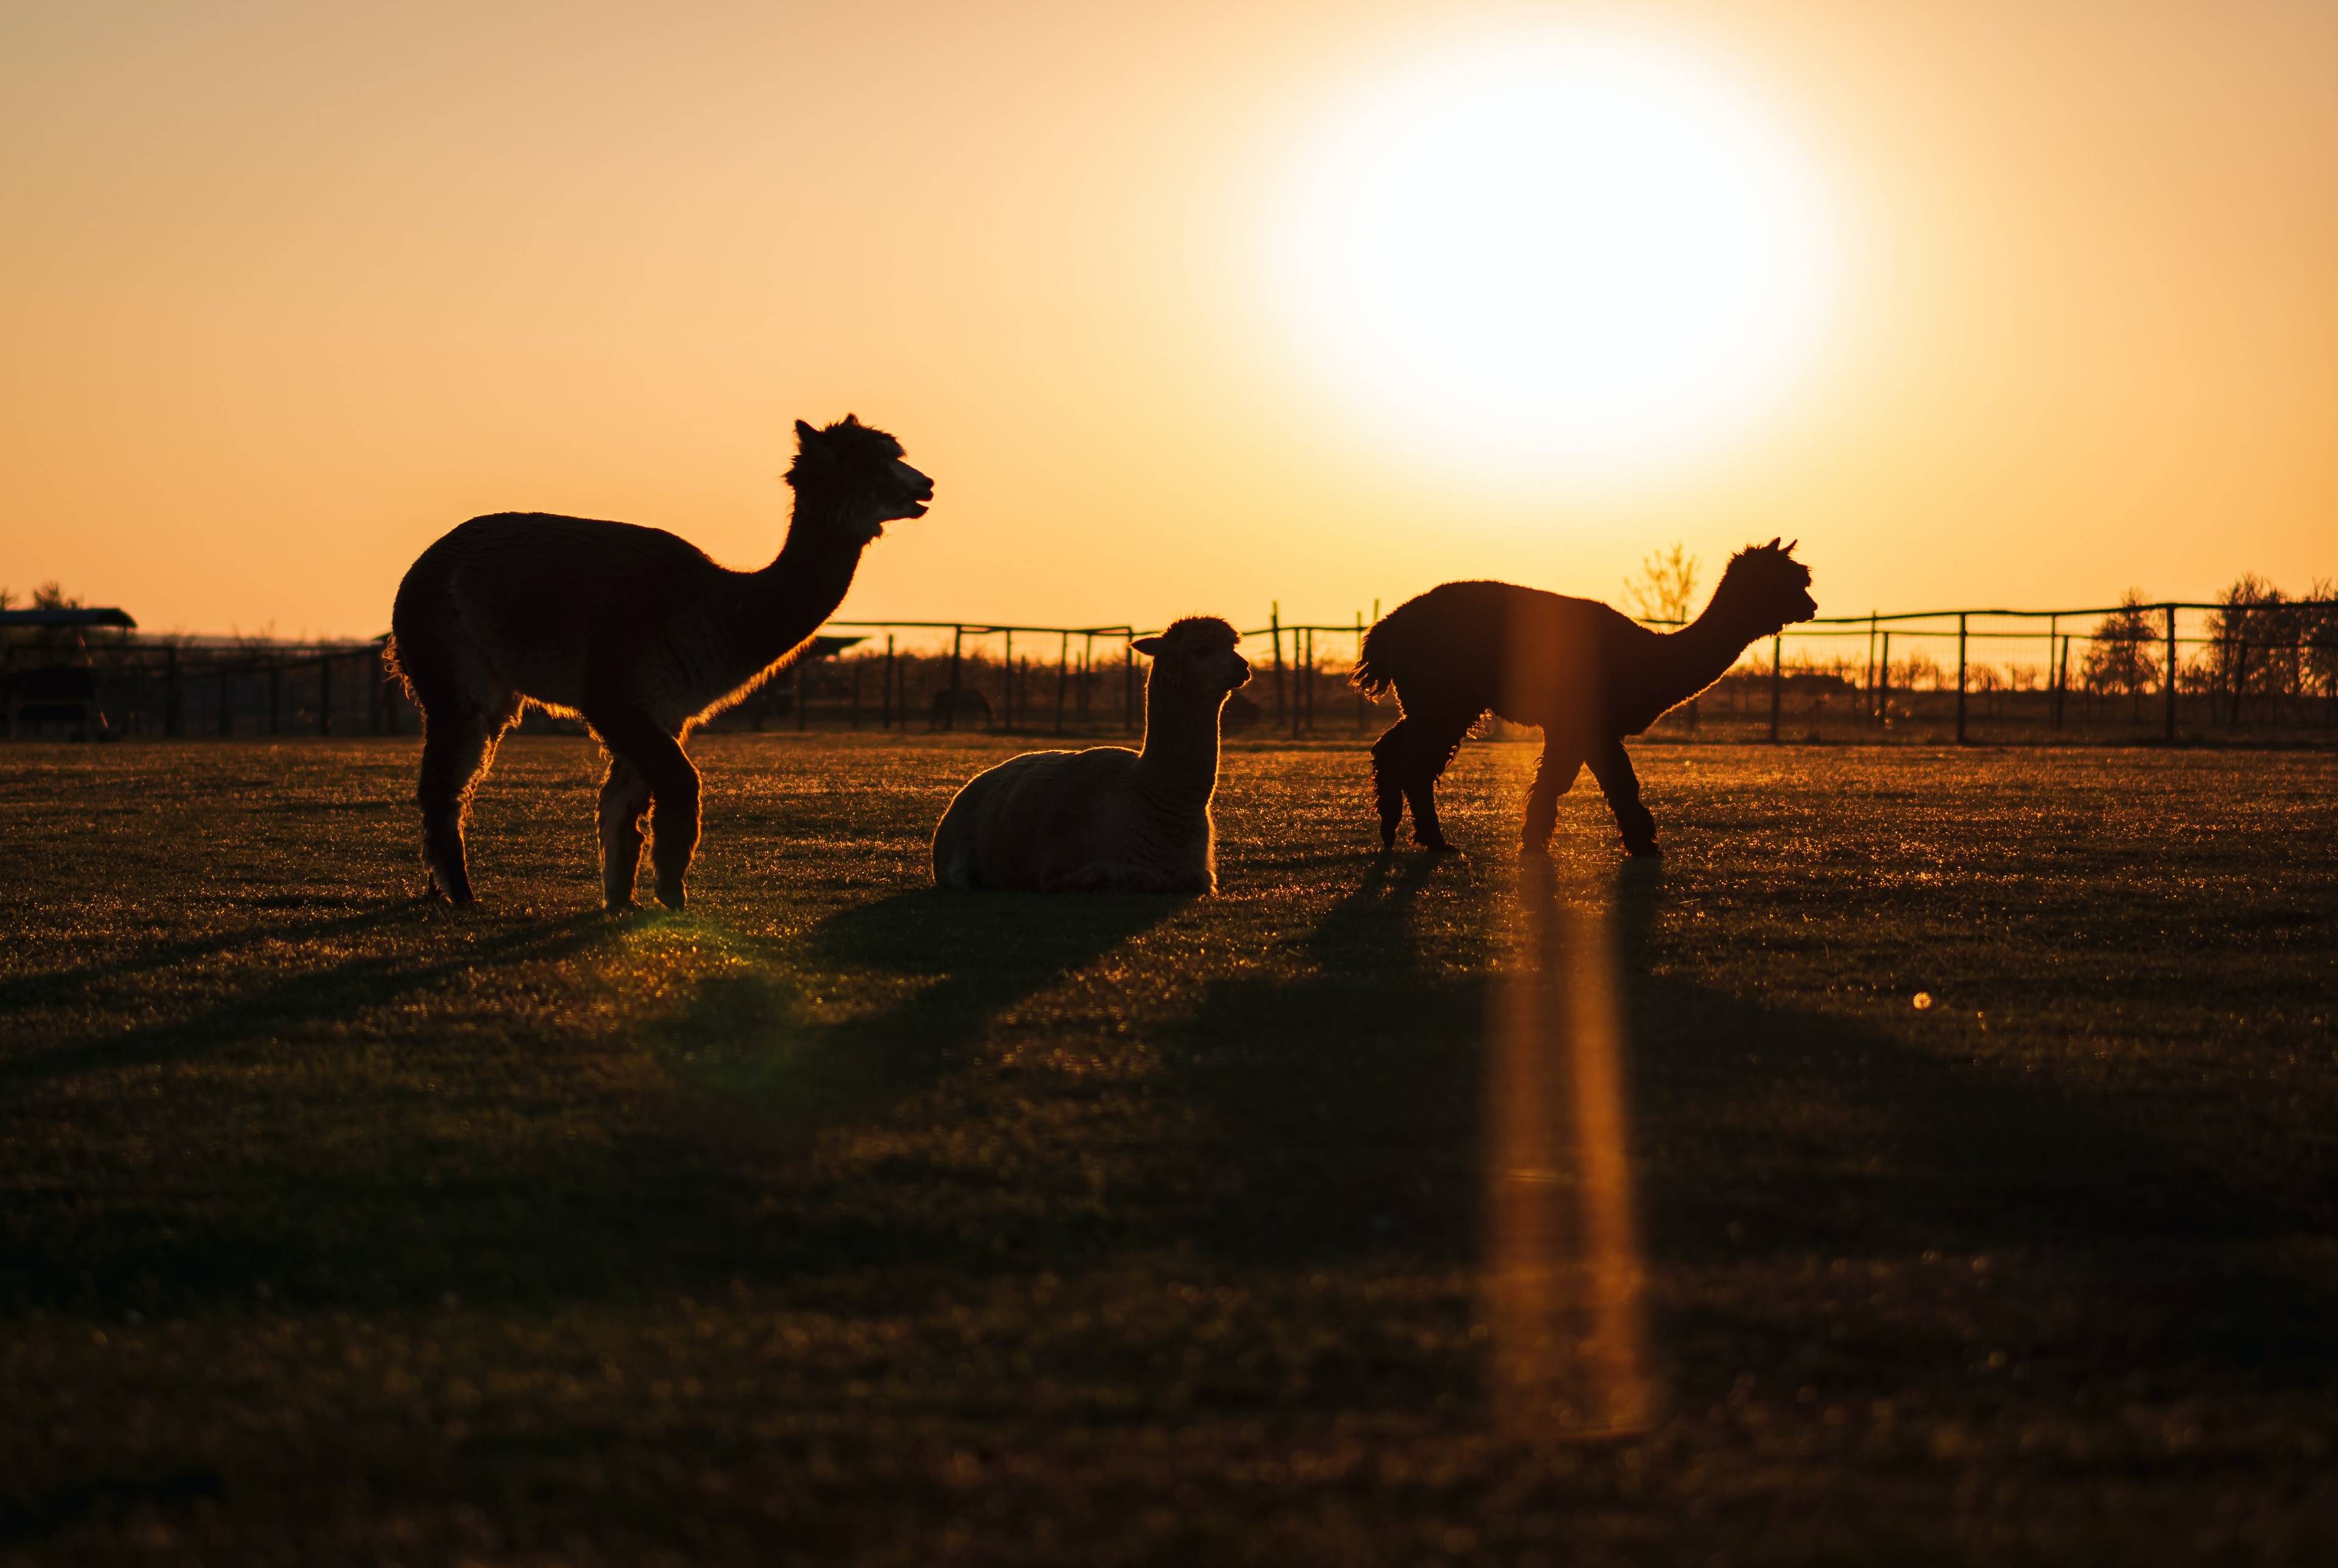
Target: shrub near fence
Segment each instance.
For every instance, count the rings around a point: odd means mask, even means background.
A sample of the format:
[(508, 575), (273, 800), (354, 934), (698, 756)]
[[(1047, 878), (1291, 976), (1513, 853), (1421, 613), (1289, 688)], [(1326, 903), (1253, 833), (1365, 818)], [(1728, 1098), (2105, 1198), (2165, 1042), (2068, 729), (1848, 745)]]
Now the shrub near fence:
[[(2261, 600), (2221, 603), (2160, 603), (2058, 612), (1979, 610), (1824, 618), (1795, 626), (1755, 651), (1698, 701), (1664, 717), (1651, 733), (1676, 740), (1989, 742), (2206, 740), (2338, 742), (2338, 602)], [(1130, 646), (1142, 629), (899, 622), (832, 623), (808, 655), (714, 722), (726, 730), (991, 730), (1029, 735), (1132, 736), (1142, 732), (1144, 666)], [(150, 736), (414, 735), (419, 718), (383, 663), (383, 643), (108, 636), (70, 650), (6, 645), (0, 675), (70, 657), (92, 671), (107, 733)], [(1243, 635), (1259, 677), (1228, 706), (1229, 734), (1301, 738), (1367, 735), (1394, 720), (1395, 701), (1363, 698), (1346, 681), (1368, 622), (1283, 624), (1278, 612)], [(524, 730), (578, 731), (576, 724), (531, 710)], [(1487, 732), (1501, 738), (1528, 734), (1490, 718)]]

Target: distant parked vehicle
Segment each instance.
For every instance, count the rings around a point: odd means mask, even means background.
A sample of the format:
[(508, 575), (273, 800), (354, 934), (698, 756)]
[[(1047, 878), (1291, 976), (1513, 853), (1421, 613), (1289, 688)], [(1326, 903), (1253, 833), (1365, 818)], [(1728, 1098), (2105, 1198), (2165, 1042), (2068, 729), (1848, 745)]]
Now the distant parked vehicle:
[[(0, 611), (0, 628), (34, 627), (49, 633), (37, 642), (5, 650), (9, 663), (0, 669), (0, 710), (6, 712), (8, 735), (24, 738), (37, 726), (63, 726), (72, 740), (90, 740), (108, 738), (108, 728), (100, 702), (99, 679), (81, 633), (88, 627), (134, 629), (135, 622), (119, 608), (88, 608), (74, 606)], [(19, 653), (39, 662), (18, 667), (15, 662)]]

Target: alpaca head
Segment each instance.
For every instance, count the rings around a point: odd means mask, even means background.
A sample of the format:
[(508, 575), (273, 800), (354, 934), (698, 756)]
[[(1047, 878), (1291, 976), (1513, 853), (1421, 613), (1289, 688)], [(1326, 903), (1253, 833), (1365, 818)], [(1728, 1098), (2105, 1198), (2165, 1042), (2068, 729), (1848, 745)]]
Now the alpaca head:
[(1234, 650), (1240, 635), (1229, 622), (1214, 617), (1187, 617), (1175, 622), (1160, 635), (1137, 639), (1132, 646), (1154, 660), (1147, 688), (1154, 694), (1205, 703), (1213, 710), (1251, 678), (1250, 664)]
[(1771, 635), (1787, 624), (1811, 619), (1818, 609), (1809, 592), (1812, 577), (1809, 569), (1791, 556), (1797, 541), (1782, 545), (1775, 536), (1767, 545), (1752, 545), (1733, 556), (1714, 595), (1714, 606), (1755, 635)]
[(785, 476), (801, 501), (811, 493), (820, 504), (798, 509), (806, 518), (838, 528), (852, 540), (865, 544), (882, 534), (885, 522), (923, 515), (934, 494), (931, 479), (902, 461), (903, 448), (892, 436), (860, 422), (851, 413), (822, 430), (797, 420), (798, 455)]

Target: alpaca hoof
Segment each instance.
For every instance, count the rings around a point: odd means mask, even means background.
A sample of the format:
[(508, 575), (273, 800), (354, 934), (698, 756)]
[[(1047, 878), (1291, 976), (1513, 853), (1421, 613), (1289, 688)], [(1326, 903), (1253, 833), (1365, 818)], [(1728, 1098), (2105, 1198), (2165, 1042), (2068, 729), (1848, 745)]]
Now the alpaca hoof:
[(1659, 847), (1652, 841), (1642, 845), (1626, 847), (1628, 858), (1640, 861), (1654, 861), (1661, 858), (1662, 852)]
[(1461, 855), (1460, 848), (1439, 838), (1435, 840), (1420, 840), (1420, 847), (1424, 852), (1433, 856)]
[(604, 904), (604, 912), (613, 916), (627, 915), (637, 911), (638, 906), (631, 896), (621, 898), (610, 898)]
[(656, 895), (659, 903), (668, 908), (676, 911), (683, 910), (685, 906), (685, 896), (680, 886), (670, 889), (661, 887)]

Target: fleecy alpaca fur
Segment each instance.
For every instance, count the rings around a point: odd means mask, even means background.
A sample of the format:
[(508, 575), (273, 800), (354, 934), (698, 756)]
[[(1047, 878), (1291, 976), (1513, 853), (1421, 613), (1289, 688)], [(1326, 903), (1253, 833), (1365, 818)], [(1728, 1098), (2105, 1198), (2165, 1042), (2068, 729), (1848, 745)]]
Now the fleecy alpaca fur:
[(1586, 763), (1600, 785), (1633, 856), (1657, 855), (1654, 824), (1623, 741), (1718, 681), (1748, 645), (1816, 613), (1808, 570), (1774, 539), (1734, 556), (1705, 610), (1694, 622), (1666, 634), (1648, 630), (1603, 603), (1495, 582), (1449, 582), (1401, 604), (1369, 632), (1352, 680), (1372, 696), (1394, 687), (1404, 714), (1372, 747), (1374, 787), (1384, 847), (1391, 845), (1407, 802), (1413, 810), (1415, 840), (1433, 852), (1449, 849), (1435, 814), (1434, 784), (1485, 711), (1544, 730), (1544, 749), (1526, 809), (1523, 848), (1529, 854), (1547, 852), (1559, 799)]
[(1154, 659), (1146, 681), (1146, 722), (1141, 752), (1119, 747), (1025, 753), (979, 774), (958, 793), (937, 828), (932, 852), (937, 886), (961, 888), (1211, 893), (1215, 889), (1213, 828), (1210, 808), (1218, 769), (1220, 714), (1229, 695), (1250, 680), (1250, 666), (1235, 651), (1238, 634), (1231, 624), (1215, 617), (1178, 620), (1161, 635), (1139, 640), (1133, 645)]
[(584, 720), (611, 757), (597, 814), (606, 906), (630, 907), (643, 840), (640, 819), (653, 800), (652, 858), (659, 900), (678, 909), (699, 833), (700, 778), (681, 747), (693, 726), (742, 699), (782, 667), (841, 602), (865, 548), (889, 521), (924, 514), (932, 482), (903, 461), (899, 442), (850, 416), (820, 430), (797, 421), (798, 453), (785, 477), (795, 493), (791, 524), (780, 554), (761, 571), (729, 571), (676, 535), (654, 528), (543, 514), (498, 514), (469, 519), (427, 547), (402, 580), (392, 614), (391, 659), (425, 721), (418, 799), (424, 818), (424, 862), (437, 888), (458, 905), (472, 901), (463, 831), (471, 798), (503, 735), (528, 702)]

